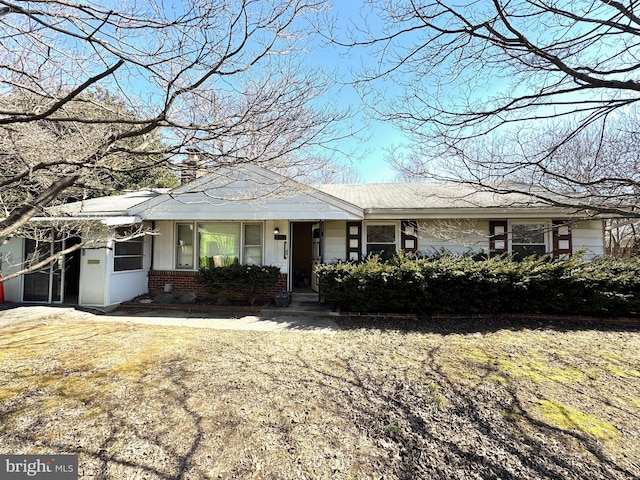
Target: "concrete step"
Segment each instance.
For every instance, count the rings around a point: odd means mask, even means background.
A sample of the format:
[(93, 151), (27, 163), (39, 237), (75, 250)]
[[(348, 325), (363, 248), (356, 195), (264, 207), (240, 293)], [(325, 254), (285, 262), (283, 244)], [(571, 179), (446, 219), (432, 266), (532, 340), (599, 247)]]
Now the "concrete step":
[(263, 313), (274, 313), (282, 315), (290, 315), (301, 314), (319, 316), (331, 316), (338, 315), (337, 313), (332, 311), (330, 307), (324, 303), (320, 303), (318, 294), (314, 292), (293, 292), (291, 302), (287, 307), (270, 307), (262, 310)]

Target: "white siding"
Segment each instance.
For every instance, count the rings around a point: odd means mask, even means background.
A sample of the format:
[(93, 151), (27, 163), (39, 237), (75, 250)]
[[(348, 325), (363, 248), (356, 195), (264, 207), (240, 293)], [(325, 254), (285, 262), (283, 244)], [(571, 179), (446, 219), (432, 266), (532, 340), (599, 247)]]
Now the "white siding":
[(81, 253), (80, 274), (79, 304), (86, 306), (105, 306), (106, 290), (109, 269), (107, 263), (107, 249), (103, 248), (95, 249), (83, 249)]
[(175, 265), (175, 254), (176, 250), (174, 246), (176, 243), (174, 239), (175, 231), (175, 222), (171, 221), (155, 221), (154, 228), (157, 234), (153, 237), (153, 270), (173, 270)]
[(324, 240), (324, 262), (328, 263), (346, 260), (346, 221), (325, 221)]
[[(289, 257), (291, 245), (291, 240), (289, 230), (289, 222), (285, 220), (270, 220), (262, 223), (263, 227), (263, 264), (278, 266), (283, 274), (288, 272)], [(176, 263), (175, 234), (176, 222), (172, 221), (155, 221), (155, 228), (156, 234), (153, 240), (153, 270), (174, 270)], [(286, 235), (287, 240), (275, 240), (273, 232), (276, 226), (279, 228), (281, 235)], [(182, 223), (196, 222), (192, 218), (179, 222)]]
[[(271, 265), (279, 267), (282, 273), (288, 273), (289, 269), (289, 260), (291, 245), (291, 238), (289, 226), (289, 221), (279, 220), (277, 221), (266, 221), (264, 225), (264, 239), (265, 243), (264, 247), (263, 265)], [(277, 226), (281, 235), (286, 235), (286, 240), (275, 240), (273, 231)]]
[[(487, 221), (483, 221), (447, 223), (440, 221), (420, 221), (419, 227), (418, 250), (428, 254), (444, 250), (460, 254), (472, 251), (488, 251), (489, 244), (488, 237), (489, 226)], [(325, 221), (325, 230), (324, 247), (325, 251), (324, 262), (346, 261), (346, 221)], [(366, 225), (385, 224), (389, 221), (368, 221), (363, 224), (363, 255), (366, 250)], [(400, 239), (398, 232), (397, 244), (399, 249)], [(454, 234), (453, 226), (458, 226)]]
[(312, 198), (300, 196), (292, 198), (272, 198), (261, 201), (248, 202), (239, 200), (231, 201), (224, 201), (213, 199), (203, 200), (202, 194), (182, 194), (178, 200), (170, 200), (152, 207), (148, 211), (143, 213), (146, 219), (155, 219), (188, 218), (205, 221), (210, 220), (266, 220), (274, 218), (292, 220), (316, 220), (321, 212), (324, 218), (338, 218), (349, 219), (358, 218), (353, 213), (329, 206), (325, 203)]
[(586, 250), (585, 258), (604, 255), (604, 239), (603, 224), (602, 220), (584, 220), (573, 225), (572, 230), (572, 237), (573, 251), (576, 252), (581, 249)]
[[(113, 267), (109, 268), (107, 255), (108, 251), (106, 248), (87, 248), (81, 250), (80, 263), (80, 276), (79, 295), (78, 304), (85, 306), (97, 306), (102, 307), (106, 305), (107, 293), (106, 295), (107, 286), (110, 280), (109, 275)], [(96, 233), (92, 236), (84, 236), (83, 240), (99, 240), (106, 237), (107, 233), (106, 226), (102, 233)]]
[[(459, 254), (471, 252), (489, 252), (489, 220), (435, 221), (419, 221), (419, 227), (418, 250), (428, 254), (443, 250)], [(604, 254), (604, 245), (602, 223), (599, 219), (590, 221), (581, 221), (574, 225), (572, 231), (574, 252), (580, 249), (585, 249), (588, 257)], [(325, 262), (333, 262), (346, 259), (346, 221), (326, 221), (325, 226)], [(369, 221), (364, 224), (376, 224), (385, 222)], [(363, 251), (366, 247), (364, 237), (363, 239)]]
[(114, 272), (114, 255), (113, 242), (108, 242), (106, 248), (93, 248), (83, 249), (81, 255), (79, 304), (85, 306), (106, 307), (118, 304), (148, 292), (148, 274), (151, 264), (151, 250), (152, 238), (148, 234), (144, 240), (144, 247), (143, 268), (138, 270)]
[(136, 206), (131, 212), (150, 220), (169, 220), (185, 218), (204, 221), (223, 220), (307, 220), (312, 221), (318, 219), (318, 213), (322, 211), (322, 219), (361, 219), (363, 212), (361, 208), (297, 182), (286, 182), (285, 178), (254, 166), (247, 165), (226, 172), (222, 170), (176, 189), (169, 195), (162, 195)]
[(144, 248), (143, 267), (141, 270), (121, 271), (117, 272), (113, 271), (114, 262), (113, 258), (114, 254), (114, 249), (108, 249), (108, 268), (111, 273), (109, 277), (108, 292), (108, 296), (109, 302), (104, 306), (115, 305), (131, 299), (137, 296), (148, 292), (148, 274), (151, 262), (151, 236), (145, 235)]

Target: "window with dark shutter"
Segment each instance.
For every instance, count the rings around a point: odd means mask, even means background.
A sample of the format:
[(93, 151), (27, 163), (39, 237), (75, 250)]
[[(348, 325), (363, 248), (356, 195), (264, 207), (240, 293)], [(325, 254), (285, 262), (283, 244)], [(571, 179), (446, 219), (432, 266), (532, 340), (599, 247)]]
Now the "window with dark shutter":
[(508, 250), (508, 243), (507, 220), (501, 220), (499, 221), (489, 221), (490, 237), (489, 245), (490, 253), (490, 257), (500, 255), (506, 253)]
[(346, 229), (347, 227), (346, 242), (346, 261), (360, 261), (362, 253), (362, 222), (347, 222)]
[(555, 258), (562, 255), (572, 255), (572, 238), (571, 225), (568, 220), (553, 220), (553, 254)]
[(401, 223), (401, 249), (406, 253), (410, 252), (415, 253), (418, 248), (418, 226), (416, 221), (410, 220), (403, 220)]

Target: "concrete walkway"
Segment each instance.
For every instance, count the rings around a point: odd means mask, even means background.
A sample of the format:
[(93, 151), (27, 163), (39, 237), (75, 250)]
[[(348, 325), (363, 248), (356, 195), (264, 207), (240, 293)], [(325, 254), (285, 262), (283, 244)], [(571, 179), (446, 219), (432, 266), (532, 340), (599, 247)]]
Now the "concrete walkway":
[(218, 315), (210, 314), (168, 311), (122, 312), (117, 311), (108, 315), (100, 316), (95, 316), (95, 320), (102, 321), (117, 321), (149, 324), (154, 325), (235, 330), (270, 331), (305, 331), (319, 333), (333, 333), (339, 328), (332, 318), (318, 316), (308, 316), (296, 314), (280, 315), (261, 314), (257, 315), (247, 315), (235, 317), (223, 317)]
[(156, 309), (152, 307), (138, 310), (118, 310), (105, 314), (81, 310), (66, 306), (21, 305), (2, 304), (0, 311), (0, 327), (32, 320), (45, 320), (49, 317), (62, 315), (74, 319), (78, 319), (113, 322), (135, 323), (164, 326), (173, 326), (235, 330), (268, 331), (301, 331), (317, 333), (334, 333), (339, 328), (333, 319), (336, 315), (307, 297), (298, 297), (289, 307), (264, 309), (258, 314), (245, 315), (221, 314), (213, 312), (194, 312)]

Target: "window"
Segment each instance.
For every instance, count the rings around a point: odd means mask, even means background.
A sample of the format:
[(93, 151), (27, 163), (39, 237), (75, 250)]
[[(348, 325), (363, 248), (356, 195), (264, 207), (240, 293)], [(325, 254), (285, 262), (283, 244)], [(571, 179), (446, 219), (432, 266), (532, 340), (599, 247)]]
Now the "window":
[(198, 223), (199, 267), (204, 268), (227, 266), (239, 262), (240, 252), (240, 223)]
[(244, 264), (249, 265), (260, 265), (262, 262), (262, 224), (244, 224)]
[(194, 247), (193, 243), (194, 239), (193, 231), (194, 227), (193, 224), (177, 224), (177, 252), (176, 256), (177, 262), (177, 268), (182, 269), (193, 269), (194, 265)]
[[(132, 239), (121, 241), (116, 241), (114, 248), (114, 271), (120, 271), (137, 270), (143, 268), (144, 244), (144, 236), (140, 236)], [(127, 229), (123, 228), (116, 229), (116, 234), (121, 237), (125, 237), (131, 234)]]
[(176, 269), (183, 269), (206, 268), (236, 264), (258, 265), (262, 264), (263, 246), (263, 225), (259, 223), (229, 222), (200, 222), (195, 223), (176, 223)]
[(528, 224), (511, 224), (512, 252), (513, 256), (521, 259), (532, 255), (541, 256), (545, 254), (547, 250), (546, 245), (546, 226), (542, 223), (532, 223)]
[(386, 256), (390, 256), (396, 253), (396, 229), (395, 225), (368, 225), (366, 230), (367, 234), (366, 250), (367, 256), (375, 254), (383, 254)]

